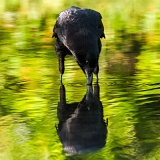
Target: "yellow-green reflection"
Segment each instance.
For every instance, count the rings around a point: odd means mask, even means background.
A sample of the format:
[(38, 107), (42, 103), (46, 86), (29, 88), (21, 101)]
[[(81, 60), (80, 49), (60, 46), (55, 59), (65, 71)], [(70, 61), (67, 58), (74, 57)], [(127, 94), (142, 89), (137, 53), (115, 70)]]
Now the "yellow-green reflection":
[[(159, 107), (160, 105), (159, 95), (160, 87), (160, 65), (159, 61), (160, 43), (159, 39), (160, 33), (160, 4), (159, 0), (147, 1), (149, 0), (125, 0), (121, 1), (99, 0), (86, 1), (82, 0), (70, 0), (66, 1), (62, 0), (43, 0), (39, 1), (21, 0), (1, 0), (0, 9), (0, 110), (0, 160), (42, 160), (87, 159), (109, 160), (132, 159), (148, 160), (153, 159), (160, 159)], [(53, 25), (59, 12), (64, 9), (74, 5), (91, 8), (101, 12), (105, 29), (106, 39), (102, 39), (103, 47), (99, 60), (100, 66), (100, 98), (102, 102), (104, 119), (108, 118), (109, 124), (105, 148), (86, 155), (78, 155), (66, 157), (65, 155), (55, 127), (59, 122), (57, 116), (57, 108), (59, 100), (59, 75), (57, 59), (53, 46), (54, 40), (51, 39)], [(85, 79), (84, 75), (72, 57), (66, 57), (66, 70), (64, 76), (64, 83), (66, 90), (66, 97), (68, 103), (80, 102), (86, 93)]]

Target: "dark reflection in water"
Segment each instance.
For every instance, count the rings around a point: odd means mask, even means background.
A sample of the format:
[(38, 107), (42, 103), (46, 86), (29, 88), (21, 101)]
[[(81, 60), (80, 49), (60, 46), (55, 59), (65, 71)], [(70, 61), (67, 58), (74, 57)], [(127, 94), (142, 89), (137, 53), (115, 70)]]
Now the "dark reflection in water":
[(87, 86), (87, 90), (85, 95), (83, 99), (79, 102), (75, 102), (70, 104), (66, 102), (66, 94), (64, 85), (60, 85), (60, 101), (58, 104), (58, 115), (59, 123), (57, 128), (57, 132), (59, 136), (61, 142), (63, 146), (64, 152), (70, 155), (81, 154), (89, 153), (95, 151), (104, 147), (106, 142), (107, 132), (107, 122), (104, 121), (103, 116), (103, 107), (101, 101), (100, 102), (99, 89), (100, 89), (98, 84), (95, 84), (94, 89), (94, 93), (92, 87), (93, 86)]

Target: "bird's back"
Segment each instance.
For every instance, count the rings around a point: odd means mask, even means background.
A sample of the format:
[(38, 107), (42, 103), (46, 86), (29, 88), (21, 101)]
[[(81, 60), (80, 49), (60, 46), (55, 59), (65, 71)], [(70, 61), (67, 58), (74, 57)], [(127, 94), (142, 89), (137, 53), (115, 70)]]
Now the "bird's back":
[(76, 7), (72, 7), (70, 8), (65, 10), (60, 13), (58, 18), (56, 24), (54, 31), (58, 33), (59, 33), (61, 29), (61, 33), (62, 32), (67, 35), (68, 34), (71, 32), (71, 33), (75, 32), (74, 33), (82, 29), (82, 30), (85, 29), (89, 31), (93, 34), (93, 29), (96, 32), (100, 31), (97, 29), (102, 29), (103, 31), (103, 26), (101, 21), (101, 17), (100, 13), (90, 9), (83, 9)]

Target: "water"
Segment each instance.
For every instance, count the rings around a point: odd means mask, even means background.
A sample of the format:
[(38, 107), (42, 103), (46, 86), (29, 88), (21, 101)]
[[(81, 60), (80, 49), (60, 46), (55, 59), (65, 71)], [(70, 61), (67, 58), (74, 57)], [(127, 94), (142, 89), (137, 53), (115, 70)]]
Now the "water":
[[(159, 18), (160, 14), (157, 8), (158, 1), (155, 1), (151, 6), (150, 2), (145, 4), (143, 10), (136, 10), (136, 4), (134, 4), (135, 13), (132, 19), (135, 23), (126, 23), (130, 21), (129, 17), (123, 17), (123, 23), (119, 12), (116, 13), (109, 9), (114, 4), (109, 1), (107, 5), (102, 0), (98, 3), (104, 6), (96, 8), (96, 4), (89, 4), (94, 8), (102, 13), (106, 36), (106, 39), (102, 39), (103, 46), (99, 61), (100, 67), (99, 80), (99, 84), (95, 83), (96, 79), (94, 78), (92, 88), (86, 86), (86, 80), (85, 76), (72, 57), (68, 56), (65, 62), (66, 69), (63, 78), (63, 86), (60, 87), (58, 65), (58, 61), (54, 50), (52, 37), (52, 29), (56, 16), (60, 10), (68, 7), (70, 3), (64, 7), (58, 3), (59, 8), (52, 13), (41, 14), (38, 8), (38, 3), (25, 2), (32, 7), (32, 13), (25, 9), (23, 5), (18, 2), (13, 3), (13, 8), (9, 5), (11, 2), (7, 1), (5, 10), (1, 8), (0, 39), (0, 146), (0, 160), (50, 160), (54, 159), (59, 160), (95, 160), (130, 160), (134, 159), (139, 160), (156, 160), (160, 159), (160, 83), (160, 71), (159, 38), (160, 32), (158, 26), (160, 23)], [(115, 8), (122, 7), (120, 3), (116, 2)], [(131, 12), (133, 8), (130, 6), (127, 13)], [(85, 7), (84, 1), (78, 4)], [(46, 1), (45, 8), (49, 7)], [(151, 7), (149, 11), (145, 8)], [(125, 15), (123, 11), (121, 14)]]

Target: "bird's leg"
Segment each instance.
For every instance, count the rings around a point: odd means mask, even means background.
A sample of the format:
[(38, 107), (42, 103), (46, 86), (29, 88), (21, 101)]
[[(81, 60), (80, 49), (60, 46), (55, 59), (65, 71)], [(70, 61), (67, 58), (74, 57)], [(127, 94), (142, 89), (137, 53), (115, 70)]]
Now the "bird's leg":
[(96, 83), (98, 83), (99, 77), (98, 79), (98, 74), (96, 74)]
[(62, 85), (62, 76), (64, 73), (65, 68), (64, 65), (64, 57), (59, 57), (59, 64), (60, 78), (60, 82)]
[(96, 76), (96, 81), (98, 84), (98, 78), (99, 80), (98, 76), (99, 70), (99, 65), (97, 63), (97, 65), (94, 69), (94, 73)]
[(63, 105), (67, 104), (66, 103), (66, 95), (65, 86), (62, 84), (61, 83), (60, 90), (60, 103)]
[(60, 74), (60, 83), (63, 84), (62, 81), (62, 74)]
[(98, 83), (95, 83), (94, 86), (94, 94), (98, 99), (99, 101), (100, 99), (100, 87)]

